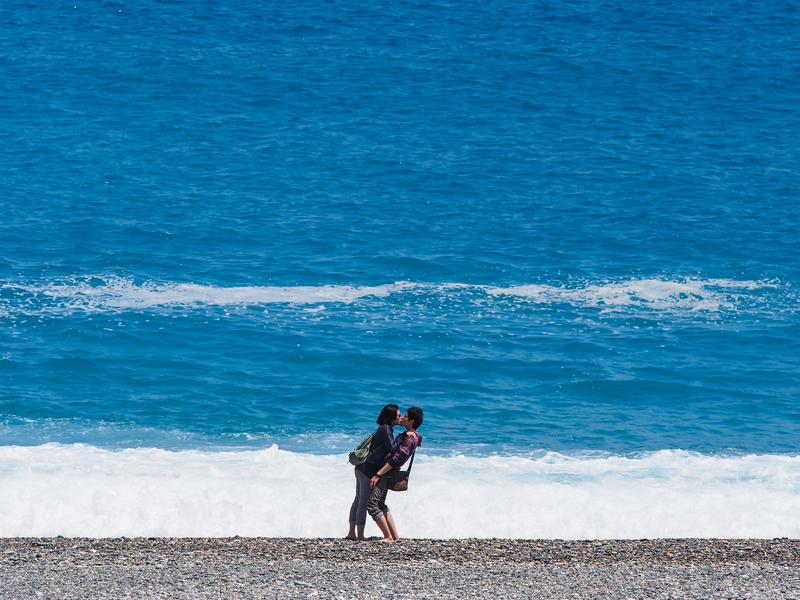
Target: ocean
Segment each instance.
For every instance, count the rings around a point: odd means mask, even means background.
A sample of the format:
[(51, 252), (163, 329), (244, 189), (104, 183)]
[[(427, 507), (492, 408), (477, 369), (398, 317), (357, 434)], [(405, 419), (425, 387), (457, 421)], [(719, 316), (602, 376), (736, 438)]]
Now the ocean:
[(424, 408), (424, 438), (407, 493), (389, 495), (401, 536), (567, 538), (720, 537), (800, 537), (800, 160), (800, 9), (795, 3), (494, 1), (487, 2), (310, 0), (298, 3), (141, 0), (74, 2), (69, 4), (12, 1), (0, 7), (0, 452), (0, 536), (344, 536), (355, 481), (345, 456), (371, 429), (384, 403)]

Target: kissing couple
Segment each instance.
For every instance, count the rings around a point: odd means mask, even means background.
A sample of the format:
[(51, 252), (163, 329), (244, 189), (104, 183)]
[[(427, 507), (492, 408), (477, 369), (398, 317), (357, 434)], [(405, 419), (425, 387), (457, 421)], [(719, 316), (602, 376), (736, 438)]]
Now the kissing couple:
[[(380, 542), (395, 542), (399, 537), (393, 517), (385, 502), (389, 487), (389, 472), (400, 469), (413, 455), (417, 447), (421, 445), (422, 437), (417, 431), (423, 421), (423, 410), (418, 407), (410, 407), (402, 417), (398, 405), (390, 403), (382, 409), (376, 421), (378, 427), (372, 437), (369, 447), (369, 454), (366, 460), (355, 466), (356, 490), (355, 498), (351, 506), (349, 518), (349, 532), (346, 539), (365, 542), (364, 532), (367, 511), (383, 533)], [(406, 430), (394, 438), (394, 428), (397, 424)]]

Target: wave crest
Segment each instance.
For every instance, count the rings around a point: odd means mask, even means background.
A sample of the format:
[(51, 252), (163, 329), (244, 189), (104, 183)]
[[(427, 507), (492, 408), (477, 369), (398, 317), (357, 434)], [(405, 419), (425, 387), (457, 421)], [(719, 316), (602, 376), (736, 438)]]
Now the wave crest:
[(427, 302), (433, 297), (449, 301), (506, 302), (510, 299), (544, 305), (561, 304), (610, 310), (635, 308), (660, 311), (678, 310), (686, 312), (732, 310), (763, 302), (763, 289), (780, 287), (776, 281), (740, 281), (720, 279), (698, 280), (636, 279), (569, 286), (557, 286), (533, 284), (502, 287), (451, 283), (422, 283), (402, 282), (373, 286), (341, 285), (297, 286), (251, 286), (229, 287), (188, 283), (135, 282), (122, 277), (87, 277), (40, 283), (6, 283), (0, 287), (0, 315), (29, 314), (67, 314), (77, 312), (115, 312), (172, 308), (215, 307), (265, 305), (351, 304), (357, 302), (390, 301), (395, 296), (413, 304)]

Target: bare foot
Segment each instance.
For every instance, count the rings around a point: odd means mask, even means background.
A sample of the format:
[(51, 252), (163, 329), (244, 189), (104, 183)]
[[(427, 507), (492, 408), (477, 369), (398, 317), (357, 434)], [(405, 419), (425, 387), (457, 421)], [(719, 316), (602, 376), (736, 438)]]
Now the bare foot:
[(391, 543), (395, 541), (391, 538), (382, 538), (377, 540), (378, 542), (382, 542)]
[(354, 541), (358, 541), (360, 540), (356, 537), (348, 535), (345, 539), (347, 540)]

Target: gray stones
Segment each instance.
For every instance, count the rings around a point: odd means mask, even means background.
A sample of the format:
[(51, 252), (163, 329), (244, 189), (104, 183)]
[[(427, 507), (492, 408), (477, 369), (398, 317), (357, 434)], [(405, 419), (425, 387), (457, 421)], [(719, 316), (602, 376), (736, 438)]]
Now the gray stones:
[(537, 599), (574, 598), (621, 600), (649, 598), (691, 600), (719, 598), (794, 598), (800, 588), (800, 542), (796, 540), (633, 540), (611, 541), (516, 540), (405, 540), (389, 545), (325, 539), (272, 539), (268, 538), (184, 539), (29, 539), (0, 539), (0, 599), (160, 598), (165, 599), (274, 598), (439, 600), (467, 598)]

